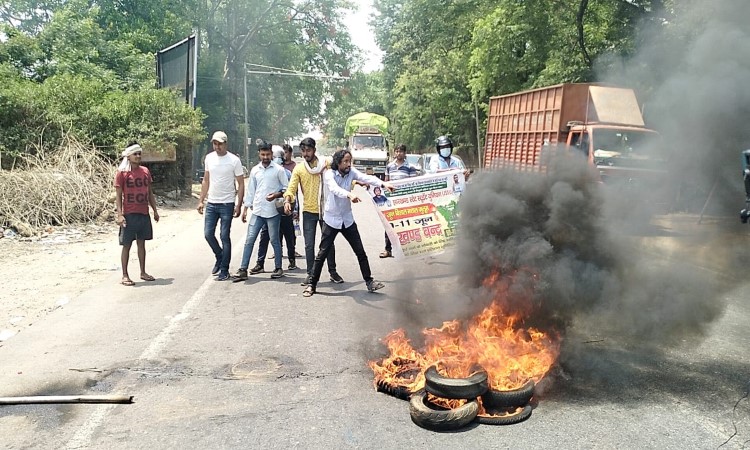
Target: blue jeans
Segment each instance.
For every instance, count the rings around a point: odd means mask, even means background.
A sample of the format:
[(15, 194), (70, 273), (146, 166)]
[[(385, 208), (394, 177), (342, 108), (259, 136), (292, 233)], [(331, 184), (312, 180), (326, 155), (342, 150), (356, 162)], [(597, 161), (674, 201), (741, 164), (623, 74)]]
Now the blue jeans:
[[(296, 237), (294, 229), (293, 217), (291, 216), (280, 215), (280, 223), (279, 227), (280, 231), (280, 243), (282, 240), (286, 242), (288, 258), (290, 262), (295, 260), (295, 253)], [(263, 266), (266, 258), (270, 238), (268, 234), (267, 227), (264, 227), (260, 234), (257, 262), (260, 266)]]
[[(220, 265), (220, 269), (221, 273), (228, 273), (231, 256), (231, 244), (230, 233), (234, 210), (234, 203), (207, 203), (204, 212), (204, 236)], [(216, 226), (221, 218), (220, 232), (221, 246), (215, 236)]]
[(251, 214), (248, 226), (248, 230), (243, 253), (240, 269), (248, 270), (248, 268), (254, 245), (257, 238), (264, 226), (267, 226), (270, 242), (274, 250), (275, 269), (282, 268), (282, 259), (281, 244), (279, 238), (279, 234), (280, 214), (270, 218), (264, 218)]
[[(308, 212), (303, 212), (302, 217), (302, 229), (305, 247), (306, 267), (307, 275), (311, 277), (313, 273), (314, 260), (316, 255), (315, 242), (317, 227), (320, 226), (322, 231), (323, 221), (319, 220), (319, 215)], [(336, 273), (335, 248), (332, 243), (330, 249), (327, 255), (327, 262), (329, 273), (332, 274)]]

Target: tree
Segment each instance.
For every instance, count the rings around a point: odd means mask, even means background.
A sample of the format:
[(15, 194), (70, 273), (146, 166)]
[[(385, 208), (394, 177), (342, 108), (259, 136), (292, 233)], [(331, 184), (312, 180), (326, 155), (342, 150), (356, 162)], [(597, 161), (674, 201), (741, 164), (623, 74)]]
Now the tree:
[(343, 82), (338, 82), (330, 89), (331, 94), (327, 99), (325, 105), (325, 115), (326, 119), (321, 128), (325, 135), (329, 145), (343, 146), (345, 143), (344, 128), (346, 120), (349, 116), (365, 111), (386, 116), (386, 111), (384, 106), (385, 92), (382, 80), (382, 72), (364, 73), (360, 72), (353, 75), (351, 79)]

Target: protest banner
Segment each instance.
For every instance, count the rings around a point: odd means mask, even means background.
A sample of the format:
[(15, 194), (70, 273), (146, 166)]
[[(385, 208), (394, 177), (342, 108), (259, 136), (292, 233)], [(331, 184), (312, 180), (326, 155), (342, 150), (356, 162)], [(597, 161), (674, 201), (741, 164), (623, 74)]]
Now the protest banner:
[(371, 195), (393, 247), (392, 252), (396, 258), (403, 257), (426, 256), (439, 253), (454, 245), (458, 226), (458, 204), (459, 198), (465, 187), (465, 180), (462, 170), (452, 170), (389, 182), (396, 188), (394, 192), (384, 192), (379, 188), (371, 189)]

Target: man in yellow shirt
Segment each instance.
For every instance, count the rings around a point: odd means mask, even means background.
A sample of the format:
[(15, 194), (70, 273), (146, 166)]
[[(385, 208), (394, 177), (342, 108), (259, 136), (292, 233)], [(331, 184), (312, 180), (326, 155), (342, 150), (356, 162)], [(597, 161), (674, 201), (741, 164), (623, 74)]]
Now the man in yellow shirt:
[[(302, 191), (303, 200), (302, 211), (302, 232), (305, 244), (305, 252), (307, 277), (302, 285), (307, 287), (312, 277), (312, 272), (315, 256), (315, 241), (318, 227), (322, 227), (322, 218), (323, 203), (322, 174), (329, 167), (329, 162), (316, 156), (316, 141), (310, 137), (301, 140), (300, 147), (304, 161), (304, 164), (297, 164), (292, 173), (287, 190), (284, 194), (285, 202), (284, 207), (287, 214), (291, 213), (292, 207), (291, 203), (295, 201), (298, 188)], [(335, 283), (343, 283), (344, 281), (336, 271), (335, 252), (333, 246), (327, 257), (327, 263), (331, 281)]]

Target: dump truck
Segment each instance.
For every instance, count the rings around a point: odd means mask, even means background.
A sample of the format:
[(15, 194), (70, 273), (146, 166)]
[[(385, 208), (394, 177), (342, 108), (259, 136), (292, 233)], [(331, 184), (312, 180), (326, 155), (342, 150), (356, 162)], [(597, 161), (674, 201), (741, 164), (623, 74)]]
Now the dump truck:
[(665, 174), (667, 161), (658, 133), (646, 127), (633, 89), (590, 83), (567, 83), (490, 98), (484, 158), (484, 168), (489, 169), (512, 169), (520, 171), (545, 172), (549, 160), (546, 156), (562, 149), (569, 152), (579, 152), (598, 172), (601, 181), (606, 183), (625, 180), (631, 184), (643, 179), (655, 179)]
[(389, 122), (387, 118), (377, 114), (366, 112), (361, 112), (348, 118), (345, 125), (345, 135), (352, 158), (354, 167), (363, 172), (384, 179), (386, 167), (389, 159), (388, 142), (386, 138), (388, 132)]

